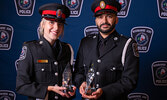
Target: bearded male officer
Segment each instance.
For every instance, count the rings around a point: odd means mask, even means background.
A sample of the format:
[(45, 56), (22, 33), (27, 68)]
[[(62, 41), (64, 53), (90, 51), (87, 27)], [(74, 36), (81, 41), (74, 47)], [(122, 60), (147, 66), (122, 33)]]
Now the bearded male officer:
[[(137, 45), (136, 41), (131, 38), (129, 38), (119, 34), (115, 29), (115, 25), (118, 23), (118, 19), (117, 14), (120, 10), (121, 9), (121, 5), (115, 0), (94, 0), (94, 1), (91, 8), (94, 13), (95, 19), (96, 24), (99, 30), (99, 34), (95, 35), (91, 35), (86, 37), (82, 39), (80, 45), (77, 55), (77, 57), (75, 65), (75, 78), (76, 86), (78, 87), (81, 94), (83, 98), (91, 99), (106, 100), (128, 100), (127, 95), (135, 89), (137, 85), (139, 69), (139, 54), (137, 49)], [(89, 69), (92, 64), (93, 62), (93, 67), (95, 76), (92, 83), (93, 85), (96, 89), (96, 91), (89, 95), (85, 94), (86, 82), (86, 76)]]

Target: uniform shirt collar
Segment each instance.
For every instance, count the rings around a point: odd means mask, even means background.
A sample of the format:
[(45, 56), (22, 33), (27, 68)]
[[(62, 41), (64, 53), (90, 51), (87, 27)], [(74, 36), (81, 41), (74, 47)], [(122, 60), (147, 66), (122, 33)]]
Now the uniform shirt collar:
[(115, 31), (111, 33), (108, 37), (104, 38), (102, 37), (100, 33), (99, 32), (98, 38), (98, 42), (102, 42), (106, 43), (111, 37), (115, 36), (116, 33), (117, 35), (116, 29)]

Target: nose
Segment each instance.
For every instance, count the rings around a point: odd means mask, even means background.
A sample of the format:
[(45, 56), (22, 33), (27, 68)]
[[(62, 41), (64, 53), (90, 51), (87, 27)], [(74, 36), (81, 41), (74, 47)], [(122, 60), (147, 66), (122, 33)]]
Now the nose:
[(105, 15), (103, 18), (104, 23), (108, 22), (107, 21), (107, 17)]
[(58, 22), (55, 22), (53, 26), (54, 29), (57, 30), (58, 30), (59, 26), (58, 27)]

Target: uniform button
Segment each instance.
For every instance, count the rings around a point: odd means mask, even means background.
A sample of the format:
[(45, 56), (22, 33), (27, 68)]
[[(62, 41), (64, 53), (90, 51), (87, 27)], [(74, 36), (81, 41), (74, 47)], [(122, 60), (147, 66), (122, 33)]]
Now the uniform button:
[(110, 70), (113, 71), (117, 69), (114, 67)]
[(58, 62), (54, 62), (55, 65), (58, 65)]
[(117, 39), (118, 41), (118, 37), (114, 37), (115, 42)]
[(96, 88), (99, 88), (99, 84), (96, 84)]
[(43, 44), (43, 41), (40, 41), (39, 44)]
[(58, 96), (55, 96), (55, 99), (58, 99)]
[(96, 37), (97, 36), (93, 36), (94, 40)]
[(44, 68), (42, 68), (41, 71), (44, 71)]
[(96, 72), (96, 75), (100, 75), (100, 72)]
[(55, 76), (58, 76), (58, 73), (56, 71)]
[(99, 63), (101, 63), (101, 60), (99, 59), (96, 61)]
[(115, 66), (114, 68), (113, 66), (113, 70), (116, 70)]

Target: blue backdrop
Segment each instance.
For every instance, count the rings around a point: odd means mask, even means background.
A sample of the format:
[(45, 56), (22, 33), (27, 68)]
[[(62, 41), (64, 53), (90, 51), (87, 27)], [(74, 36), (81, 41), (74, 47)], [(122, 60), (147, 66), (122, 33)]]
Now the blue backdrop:
[[(60, 40), (70, 43), (74, 49), (75, 57), (79, 46), (80, 40), (87, 34), (97, 33), (94, 26), (95, 24), (93, 14), (91, 11), (91, 5), (94, 0), (1, 0), (0, 3), (0, 100), (7, 98), (6, 100), (10, 100), (10, 98), (13, 100), (25, 100), (26, 97), (18, 94), (15, 92), (16, 78), (16, 67), (15, 62), (19, 57), (21, 50), (23, 42), (38, 39), (38, 28), (41, 18), (40, 13), (39, 15), (38, 10), (39, 6), (46, 3), (55, 2), (67, 5), (71, 11), (71, 17), (66, 20), (68, 25), (65, 25), (65, 31), (64, 37)], [(138, 85), (134, 92), (129, 95), (129, 99), (133, 100), (136, 98), (142, 98), (139, 100), (167, 100), (167, 94), (166, 96), (167, 86), (167, 55), (166, 51), (167, 47), (165, 43), (167, 42), (167, 36), (166, 32), (167, 26), (167, 0), (119, 0), (120, 3), (122, 3), (122, 7), (121, 13), (118, 14), (119, 18), (119, 21), (116, 27), (116, 29), (119, 33), (127, 36), (132, 37), (137, 41), (140, 54), (140, 72)], [(81, 97), (77, 90), (77, 95), (75, 99), (79, 100)]]

